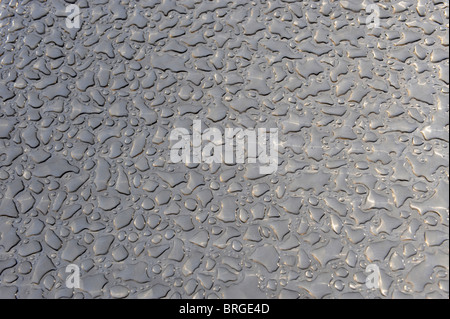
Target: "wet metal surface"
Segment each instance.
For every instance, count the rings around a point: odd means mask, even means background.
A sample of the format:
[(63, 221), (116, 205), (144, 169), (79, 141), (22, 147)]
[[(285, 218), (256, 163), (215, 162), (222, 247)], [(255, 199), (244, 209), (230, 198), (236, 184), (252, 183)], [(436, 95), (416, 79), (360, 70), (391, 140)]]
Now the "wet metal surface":
[[(365, 11), (372, 2), (352, 0), (333, 1), (161, 0), (1, 1), (0, 13), (0, 298), (448, 298), (449, 290), (449, 180), (448, 0), (382, 1)], [(183, 128), (192, 132), (194, 120), (200, 120), (203, 132), (206, 128), (278, 129), (277, 170), (272, 173), (262, 173), (258, 163), (173, 163), (169, 155), (174, 143), (168, 139), (173, 130)], [(67, 285), (71, 269), (79, 270), (80, 288)], [(78, 5), (80, 26), (76, 25), (75, 11), (65, 11), (70, 4)]]

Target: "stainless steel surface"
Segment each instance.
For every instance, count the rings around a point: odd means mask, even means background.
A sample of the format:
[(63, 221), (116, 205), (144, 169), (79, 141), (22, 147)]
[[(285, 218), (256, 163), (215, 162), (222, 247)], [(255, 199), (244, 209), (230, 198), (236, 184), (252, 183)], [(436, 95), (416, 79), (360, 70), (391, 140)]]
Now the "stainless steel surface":
[[(0, 1), (0, 298), (426, 298), (449, 298), (449, 181), (448, 0), (376, 1), (372, 10), (365, 10), (373, 2), (352, 0), (334, 1), (161, 0), (23, 1)], [(278, 129), (278, 167), (275, 173), (261, 174), (256, 163), (171, 163), (169, 134), (178, 127), (192, 131), (193, 120), (201, 120), (202, 128)], [(68, 288), (68, 266), (80, 270), (80, 288)], [(79, 29), (72, 14), (66, 23), (70, 3), (79, 6)]]

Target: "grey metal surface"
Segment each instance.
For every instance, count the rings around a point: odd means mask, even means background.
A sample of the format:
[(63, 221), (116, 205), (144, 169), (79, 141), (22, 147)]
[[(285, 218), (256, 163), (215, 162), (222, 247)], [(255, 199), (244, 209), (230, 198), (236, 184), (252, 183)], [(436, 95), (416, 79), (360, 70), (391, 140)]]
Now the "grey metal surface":
[[(370, 29), (366, 26), (368, 1), (320, 1), (174, 0), (12, 1), (0, 1), (0, 298), (178, 298), (425, 298), (448, 298), (449, 219), (448, 148), (448, 62), (449, 1), (379, 1), (381, 26)], [(201, 119), (203, 127), (279, 128), (278, 170), (262, 177), (252, 164), (173, 164), (170, 160), (170, 132), (176, 128), (191, 128), (194, 119)], [(80, 28), (67, 28), (65, 6), (74, 3), (80, 7)], [(68, 288), (66, 267), (72, 264), (80, 267), (81, 288)], [(378, 288), (369, 288), (366, 283), (368, 264), (379, 268)]]

